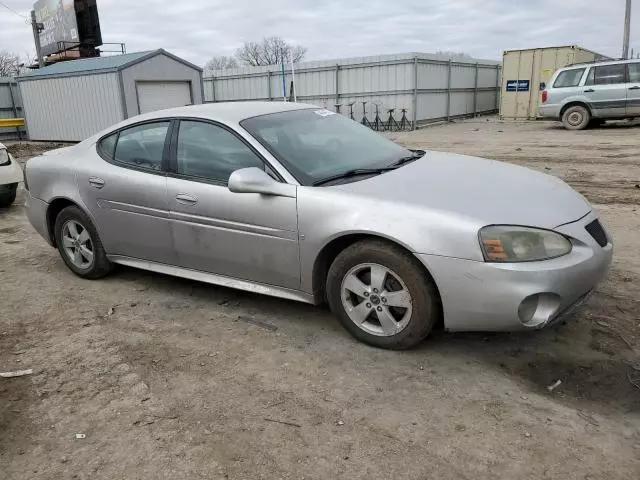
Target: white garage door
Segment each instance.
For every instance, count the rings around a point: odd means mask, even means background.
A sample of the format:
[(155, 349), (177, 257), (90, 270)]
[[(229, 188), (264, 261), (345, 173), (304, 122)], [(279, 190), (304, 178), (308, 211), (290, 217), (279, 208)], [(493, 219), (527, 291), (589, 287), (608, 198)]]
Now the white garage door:
[(190, 86), (190, 82), (137, 82), (138, 102), (141, 114), (162, 109), (183, 106), (192, 104)]

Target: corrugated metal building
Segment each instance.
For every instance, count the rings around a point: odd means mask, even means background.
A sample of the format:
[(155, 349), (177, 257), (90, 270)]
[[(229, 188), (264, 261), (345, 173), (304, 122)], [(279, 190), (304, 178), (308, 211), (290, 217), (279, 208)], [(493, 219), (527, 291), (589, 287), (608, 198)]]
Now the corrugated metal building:
[(203, 102), (202, 69), (164, 50), (160, 50), (63, 62), (30, 72), (18, 78), (25, 116), (28, 137), (32, 140), (80, 141), (107, 127), (135, 115), (155, 110)]
[[(451, 60), (445, 56), (420, 53), (388, 55), (300, 63), (295, 66), (295, 89), (298, 102), (312, 103), (335, 111), (339, 108), (342, 114), (349, 115), (351, 102), (355, 120), (361, 121), (365, 114), (370, 122), (374, 122), (376, 105), (383, 120), (388, 118), (388, 110), (394, 108), (396, 120), (400, 118), (402, 109), (406, 109), (408, 121), (424, 122), (495, 111), (498, 106), (500, 62), (470, 59)], [(283, 78), (280, 65), (260, 67), (245, 67), (220, 71), (204, 79), (205, 101), (283, 100)], [(290, 86), (293, 78), (290, 65), (286, 65), (284, 75), (284, 85), (287, 97), (291, 96)]]
[(501, 94), (500, 101), (500, 117), (507, 119), (537, 119), (540, 93), (557, 69), (571, 64), (591, 62), (611, 59), (595, 52), (576, 46), (560, 46), (519, 50), (509, 50), (504, 52), (503, 57)]

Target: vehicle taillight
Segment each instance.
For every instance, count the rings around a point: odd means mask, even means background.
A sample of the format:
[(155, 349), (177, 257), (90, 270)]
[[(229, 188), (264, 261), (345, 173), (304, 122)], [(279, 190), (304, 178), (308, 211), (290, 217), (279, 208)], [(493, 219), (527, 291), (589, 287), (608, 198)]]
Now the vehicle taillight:
[(542, 103), (546, 103), (546, 102), (548, 98), (548, 93), (546, 89), (542, 91), (542, 98), (541, 96)]

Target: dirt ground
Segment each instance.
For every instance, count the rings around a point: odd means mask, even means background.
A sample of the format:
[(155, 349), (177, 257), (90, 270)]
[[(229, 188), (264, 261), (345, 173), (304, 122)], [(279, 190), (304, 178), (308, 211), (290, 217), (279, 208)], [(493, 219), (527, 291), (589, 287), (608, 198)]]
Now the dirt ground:
[[(595, 204), (615, 240), (615, 261), (610, 275), (575, 317), (552, 329), (526, 334), (434, 334), (419, 348), (404, 352), (376, 350), (353, 340), (324, 309), (124, 268), (103, 280), (91, 282), (76, 278), (28, 224), (20, 201), (0, 215), (0, 372), (33, 367), (33, 375), (0, 380), (0, 479), (391, 479), (640, 479), (640, 126), (619, 125), (580, 132), (568, 132), (551, 123), (515, 123), (476, 119), (391, 136), (398, 142), (411, 146), (483, 156), (528, 166), (563, 178)], [(551, 392), (547, 387), (559, 380), (561, 384)]]

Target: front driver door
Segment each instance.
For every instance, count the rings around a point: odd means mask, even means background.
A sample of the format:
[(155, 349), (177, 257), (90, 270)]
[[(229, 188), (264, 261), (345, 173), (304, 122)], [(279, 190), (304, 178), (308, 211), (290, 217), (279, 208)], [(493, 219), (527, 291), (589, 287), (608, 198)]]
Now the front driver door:
[(180, 120), (172, 154), (172, 173), (166, 181), (173, 240), (179, 263), (182, 267), (260, 283), (295, 289), (300, 286), (299, 254), (296, 199), (249, 193), (231, 193), (226, 186), (232, 171), (247, 167), (258, 167), (269, 171), (262, 158), (230, 129), (214, 123), (194, 120)]
[(165, 167), (168, 163), (168, 142), (169, 120), (156, 120), (127, 127), (101, 139), (97, 144), (94, 155), (77, 162), (77, 181), (81, 196), (95, 221), (103, 245), (108, 255), (116, 255), (168, 264), (175, 264), (175, 253), (172, 245), (166, 194), (166, 176)]

